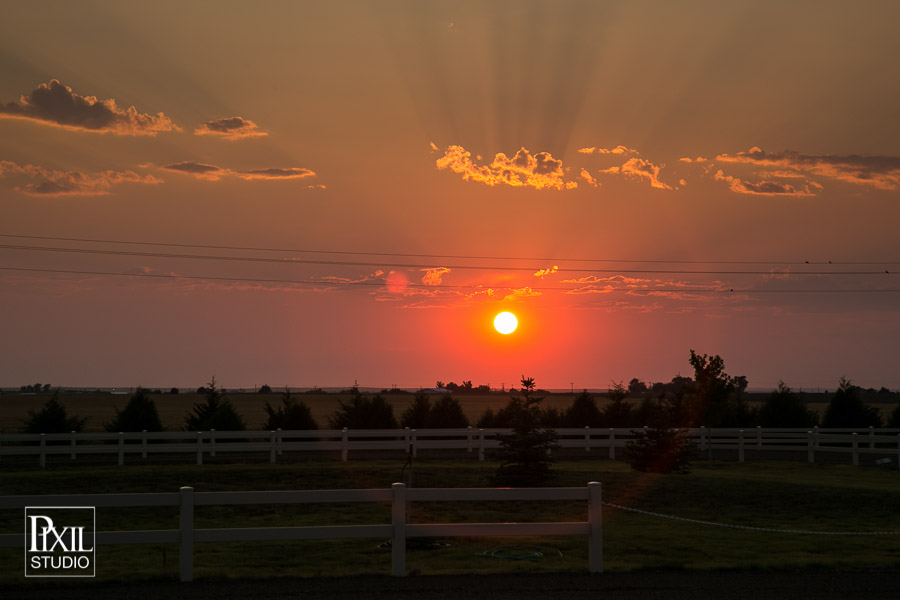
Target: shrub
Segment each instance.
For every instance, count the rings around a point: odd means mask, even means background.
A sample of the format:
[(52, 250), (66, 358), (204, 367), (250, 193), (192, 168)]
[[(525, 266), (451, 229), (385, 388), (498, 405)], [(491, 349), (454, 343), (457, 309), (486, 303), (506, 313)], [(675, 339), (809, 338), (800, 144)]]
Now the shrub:
[(429, 395), (423, 391), (419, 390), (415, 395), (413, 401), (405, 411), (401, 417), (400, 426), (418, 429), (424, 429), (429, 420), (432, 409)]
[(193, 413), (188, 414), (185, 419), (185, 429), (189, 431), (206, 431), (214, 429), (218, 431), (242, 431), (246, 428), (243, 419), (236, 411), (231, 403), (226, 397), (216, 386), (215, 378), (214, 376), (208, 386), (201, 388), (205, 397), (205, 402), (194, 404)]
[(565, 412), (562, 419), (565, 427), (600, 427), (604, 426), (604, 420), (593, 396), (585, 390), (575, 398), (572, 404)]
[(807, 407), (806, 403), (783, 382), (779, 382), (777, 389), (771, 393), (759, 412), (759, 420), (761, 427), (811, 427), (818, 424), (818, 415)]
[(357, 389), (353, 388), (353, 396), (349, 402), (339, 401), (339, 408), (329, 419), (329, 426), (333, 429), (394, 429), (398, 426), (393, 410), (393, 406), (386, 401), (380, 394), (368, 399), (360, 394)]
[(312, 415), (309, 406), (297, 400), (287, 387), (281, 399), (281, 406), (274, 408), (266, 401), (264, 409), (268, 416), (268, 421), (263, 425), (264, 429), (271, 431), (278, 429), (289, 430), (314, 430), (319, 428)]
[(28, 410), (29, 417), (24, 422), (23, 432), (28, 433), (68, 433), (72, 431), (81, 432), (87, 419), (75, 416), (69, 417), (65, 407), (59, 402), (59, 393), (57, 390), (39, 411)]
[(149, 432), (158, 432), (164, 430), (155, 403), (145, 390), (139, 387), (121, 411), (117, 407), (115, 418), (104, 426), (108, 432), (139, 432), (145, 430)]
[(693, 455), (695, 446), (687, 430), (656, 427), (649, 427), (634, 431), (634, 438), (628, 441), (625, 448), (625, 460), (633, 469), (642, 472), (667, 473), (687, 473), (690, 469), (689, 462)]
[(827, 428), (872, 427), (881, 427), (881, 418), (877, 408), (865, 404), (862, 400), (859, 387), (853, 385), (851, 381), (842, 376), (838, 388), (830, 402), (823, 419), (822, 426)]
[(470, 424), (458, 400), (449, 395), (443, 395), (432, 405), (427, 422), (427, 428), (466, 428)]
[(542, 424), (544, 413), (541, 408), (542, 398), (533, 396), (534, 390), (534, 379), (522, 377), (522, 397), (513, 397), (506, 409), (510, 416), (512, 433), (497, 436), (500, 444), (499, 456), (501, 463), (494, 476), (494, 485), (507, 486), (538, 486), (545, 485), (556, 477), (551, 468), (553, 462), (552, 451), (558, 448), (556, 431)]

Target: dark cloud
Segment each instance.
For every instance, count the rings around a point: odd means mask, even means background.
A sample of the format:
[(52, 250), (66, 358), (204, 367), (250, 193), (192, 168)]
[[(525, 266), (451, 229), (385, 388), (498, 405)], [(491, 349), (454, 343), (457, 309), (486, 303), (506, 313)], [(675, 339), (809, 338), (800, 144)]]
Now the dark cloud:
[(275, 180), (298, 179), (315, 176), (315, 172), (305, 168), (267, 168), (238, 171), (224, 168), (214, 165), (187, 161), (165, 165), (161, 168), (190, 175), (197, 178), (215, 181), (225, 176), (234, 176), (246, 180)]
[(259, 129), (257, 125), (252, 121), (236, 116), (206, 122), (200, 127), (194, 130), (195, 135), (212, 135), (221, 137), (228, 140), (236, 140), (255, 137), (260, 137), (268, 135), (268, 133)]
[(22, 165), (9, 161), (0, 161), (0, 179), (12, 182), (14, 189), (33, 196), (82, 196), (107, 194), (113, 185), (121, 183), (156, 184), (163, 182), (151, 175), (141, 175), (132, 171), (116, 171), (110, 170), (94, 173), (56, 170), (34, 165)]
[(237, 176), (247, 180), (260, 179), (274, 180), (277, 179), (296, 179), (314, 176), (316, 172), (303, 168), (267, 168), (263, 169), (257, 169), (234, 172)]
[(226, 170), (214, 165), (192, 162), (187, 162), (175, 163), (162, 166), (163, 169), (179, 172), (192, 175), (198, 178), (210, 180), (217, 180), (224, 175), (230, 173)]
[(119, 135), (154, 135), (162, 131), (180, 130), (180, 128), (161, 112), (154, 115), (140, 113), (132, 106), (121, 110), (113, 99), (100, 100), (92, 96), (80, 96), (54, 78), (47, 84), (41, 84), (29, 94), (21, 96), (19, 102), (11, 102), (0, 106), (0, 118), (17, 118), (31, 120), (73, 130), (112, 133)]
[(784, 196), (805, 197), (814, 196), (817, 191), (821, 190), (822, 186), (812, 181), (806, 181), (802, 187), (797, 187), (791, 184), (767, 178), (757, 182), (751, 182), (732, 176), (724, 174), (722, 170), (718, 170), (714, 176), (716, 180), (728, 182), (731, 190), (737, 193), (772, 196)]

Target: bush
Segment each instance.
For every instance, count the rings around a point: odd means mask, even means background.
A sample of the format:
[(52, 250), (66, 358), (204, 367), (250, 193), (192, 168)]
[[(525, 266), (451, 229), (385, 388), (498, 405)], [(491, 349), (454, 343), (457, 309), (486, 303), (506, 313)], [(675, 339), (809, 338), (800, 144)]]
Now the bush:
[(826, 428), (875, 427), (881, 427), (881, 418), (877, 408), (866, 405), (862, 400), (859, 387), (852, 385), (851, 381), (842, 377), (838, 388), (830, 402), (823, 419), (822, 426)]
[(889, 418), (889, 420), (886, 426), (890, 428), (900, 428), (900, 404), (898, 404), (892, 412)]
[(69, 417), (65, 407), (59, 402), (59, 393), (57, 390), (39, 411), (28, 410), (29, 417), (24, 422), (23, 432), (28, 433), (60, 433), (81, 432), (87, 419), (75, 416)]
[(565, 412), (562, 419), (565, 427), (601, 427), (605, 424), (600, 411), (593, 396), (585, 390), (575, 398), (572, 404)]
[(139, 387), (122, 410), (116, 409), (116, 417), (104, 426), (108, 432), (139, 432), (145, 430), (149, 432), (158, 432), (164, 430), (155, 403), (145, 390)]
[(628, 441), (625, 448), (625, 460), (633, 469), (642, 472), (667, 473), (687, 473), (690, 469), (689, 462), (694, 453), (695, 446), (687, 430), (656, 427), (649, 427), (634, 431), (634, 438)]
[(779, 382), (777, 389), (771, 393), (759, 412), (759, 422), (762, 427), (812, 427), (818, 424), (818, 415), (808, 408), (802, 398), (782, 382)]
[(510, 414), (512, 433), (497, 436), (500, 446), (499, 456), (501, 463), (494, 476), (494, 484), (501, 486), (542, 486), (552, 481), (556, 477), (551, 468), (553, 462), (552, 451), (558, 449), (557, 436), (554, 430), (543, 425), (544, 413), (541, 409), (542, 398), (533, 396), (534, 390), (534, 379), (522, 377), (522, 396), (512, 398), (505, 410)]
[(317, 430), (318, 426), (311, 413), (309, 406), (295, 398), (287, 388), (281, 398), (283, 404), (277, 408), (273, 408), (267, 400), (264, 409), (268, 416), (268, 421), (263, 425), (264, 429), (271, 431), (278, 429), (287, 430)]
[(208, 386), (201, 388), (206, 402), (194, 404), (193, 414), (188, 414), (185, 419), (185, 429), (189, 431), (208, 431), (214, 429), (218, 431), (242, 431), (246, 429), (243, 419), (236, 411), (231, 403), (226, 397), (216, 386), (214, 376)]
[(355, 387), (351, 391), (354, 395), (349, 402), (339, 401), (339, 408), (329, 419), (329, 426), (333, 429), (396, 429), (398, 424), (394, 415), (393, 408), (380, 394), (369, 399), (361, 395)]

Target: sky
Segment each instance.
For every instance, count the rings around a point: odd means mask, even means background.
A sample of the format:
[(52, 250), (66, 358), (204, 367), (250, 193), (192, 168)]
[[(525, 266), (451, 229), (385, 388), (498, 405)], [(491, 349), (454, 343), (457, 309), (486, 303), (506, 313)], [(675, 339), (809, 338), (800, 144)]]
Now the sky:
[[(1, 2), (0, 7), (0, 385), (194, 387), (215, 379), (225, 388), (307, 386), (433, 387), (438, 380), (511, 387), (526, 375), (544, 389), (596, 389), (635, 377), (650, 383), (690, 374), (689, 351), (723, 357), (728, 374), (747, 376), (751, 388), (833, 389), (843, 376), (864, 387), (900, 388), (900, 120), (899, 3), (886, 1), (482, 2), (147, 2)], [(520, 327), (507, 336), (492, 329), (493, 316), (502, 310), (516, 313)]]

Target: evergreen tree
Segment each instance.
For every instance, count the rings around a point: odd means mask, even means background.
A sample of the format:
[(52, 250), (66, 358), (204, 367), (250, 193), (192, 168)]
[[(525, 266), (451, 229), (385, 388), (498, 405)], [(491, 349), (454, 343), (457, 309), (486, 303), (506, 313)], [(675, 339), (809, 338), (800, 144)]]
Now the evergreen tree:
[(339, 401), (339, 408), (329, 419), (329, 426), (333, 429), (396, 429), (398, 425), (391, 405), (380, 395), (369, 398), (364, 397), (355, 386), (351, 389), (352, 397), (349, 402)]
[(808, 408), (806, 404), (798, 394), (792, 391), (790, 387), (786, 386), (783, 381), (780, 381), (776, 390), (771, 393), (759, 413), (759, 421), (762, 427), (812, 427), (818, 424), (818, 415)]
[(230, 401), (216, 386), (215, 376), (208, 385), (202, 388), (205, 401), (194, 405), (192, 413), (188, 413), (185, 419), (185, 429), (189, 431), (206, 431), (214, 429), (218, 431), (242, 431), (246, 428), (243, 419), (237, 412)]
[(856, 386), (848, 379), (841, 377), (838, 388), (830, 402), (823, 419), (822, 426), (826, 428), (875, 427), (881, 427), (881, 417), (877, 408), (866, 405), (861, 398), (860, 388)]
[(427, 422), (427, 428), (443, 429), (444, 428), (465, 428), (469, 426), (469, 421), (464, 412), (458, 400), (447, 393), (439, 398), (431, 407)]
[(139, 432), (145, 430), (149, 432), (160, 432), (163, 428), (156, 405), (145, 389), (139, 386), (121, 412), (117, 407), (115, 418), (104, 426), (108, 432)]
[(555, 476), (551, 468), (554, 461), (551, 453), (558, 448), (556, 431), (542, 425), (543, 412), (541, 408), (542, 398), (534, 396), (534, 379), (522, 376), (521, 397), (512, 397), (507, 408), (511, 418), (512, 433), (498, 436), (500, 447), (499, 456), (501, 463), (494, 477), (495, 484), (502, 486), (541, 486), (551, 481)]
[(75, 416), (69, 417), (66, 408), (59, 400), (59, 392), (57, 389), (39, 411), (28, 410), (29, 417), (24, 422), (24, 433), (68, 433), (72, 431), (81, 432), (87, 419)]
[(410, 406), (406, 409), (401, 417), (400, 424), (401, 427), (407, 427), (413, 429), (424, 429), (428, 423), (432, 409), (429, 395), (420, 389), (415, 395), (413, 401)]
[(287, 387), (281, 398), (282, 405), (274, 409), (267, 400), (264, 409), (269, 417), (263, 427), (266, 430), (273, 431), (277, 429), (288, 430), (318, 430), (318, 425), (312, 416), (310, 408), (302, 401), (298, 401), (291, 393)]
[(572, 404), (565, 412), (563, 418), (564, 427), (600, 427), (604, 426), (605, 422), (593, 396), (585, 390), (574, 399)]

